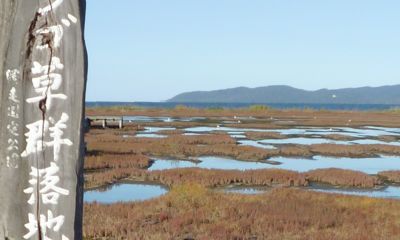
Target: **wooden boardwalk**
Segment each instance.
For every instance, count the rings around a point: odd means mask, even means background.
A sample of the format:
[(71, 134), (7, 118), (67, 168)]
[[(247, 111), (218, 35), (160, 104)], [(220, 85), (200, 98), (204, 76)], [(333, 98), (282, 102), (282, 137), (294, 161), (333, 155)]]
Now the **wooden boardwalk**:
[(122, 116), (87, 116), (87, 119), (89, 127), (92, 127), (90, 126), (101, 124), (102, 128), (106, 128), (110, 126), (117, 126), (121, 129), (124, 127), (123, 118)]

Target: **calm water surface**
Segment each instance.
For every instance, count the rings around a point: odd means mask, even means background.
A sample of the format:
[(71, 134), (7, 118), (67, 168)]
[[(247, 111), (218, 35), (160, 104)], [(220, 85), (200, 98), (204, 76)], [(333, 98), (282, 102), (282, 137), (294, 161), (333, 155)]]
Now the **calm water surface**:
[(167, 136), (165, 135), (150, 133), (141, 133), (137, 134), (133, 137), (144, 138), (167, 138)]
[(390, 186), (383, 189), (375, 190), (362, 190), (356, 189), (358, 190), (352, 189), (310, 189), (313, 191), (328, 193), (340, 194), (351, 195), (360, 196), (364, 196), (376, 198), (380, 198), (395, 199), (400, 200), (400, 187), (398, 186)]
[(284, 135), (320, 135), (339, 134), (352, 137), (359, 138), (372, 137), (376, 137), (385, 135), (400, 136), (400, 130), (396, 128), (390, 128), (392, 129), (384, 128), (380, 128), (376, 129), (371, 127), (358, 129), (356, 128), (343, 127), (329, 128), (303, 128), (281, 129), (265, 129), (243, 128), (234, 128), (219, 126), (221, 127), (193, 127), (185, 129), (186, 132), (212, 132), (216, 131), (235, 132), (277, 132)]
[(266, 163), (254, 162), (248, 162), (225, 158), (219, 157), (201, 157), (197, 159), (202, 162), (196, 163), (187, 161), (175, 160), (158, 159), (154, 159), (155, 161), (149, 170), (163, 170), (179, 168), (187, 168), (194, 167), (206, 169), (210, 169), (233, 170), (250, 170), (268, 168), (272, 168), (270, 167), (274, 166)]
[(232, 159), (219, 157), (199, 157), (200, 163), (195, 163), (187, 161), (160, 159), (156, 159), (153, 165), (148, 170), (160, 170), (195, 167), (207, 169), (238, 170), (252, 170), (259, 169), (276, 168), (302, 172), (306, 172), (311, 170), (327, 168), (338, 168), (364, 172), (368, 174), (376, 174), (381, 171), (394, 170), (400, 170), (400, 157), (385, 156), (372, 158), (340, 158), (320, 156), (316, 156), (312, 159), (277, 157), (268, 160), (281, 163), (280, 165), (275, 165), (259, 162), (252, 162), (240, 161)]
[[(326, 193), (339, 194), (359, 196), (363, 196), (377, 198), (396, 199), (400, 200), (400, 186), (392, 186), (386, 187), (382, 189), (365, 189), (367, 190), (359, 189), (349, 189), (337, 188), (318, 186), (320, 187), (316, 186), (311, 188), (306, 188), (312, 191), (321, 192)], [(228, 187), (224, 189), (224, 192), (231, 193), (236, 193), (243, 194), (247, 195), (262, 194), (270, 190), (272, 188), (254, 187)]]
[(306, 172), (312, 170), (326, 168), (338, 168), (359, 171), (369, 174), (376, 174), (381, 171), (394, 170), (400, 170), (400, 157), (389, 156), (385, 156), (372, 158), (347, 158), (343, 157), (339, 158), (331, 157), (320, 156), (316, 156), (312, 159), (291, 158), (281, 157), (272, 158), (271, 161), (276, 161), (282, 163), (281, 165), (277, 166), (279, 168), (298, 171), (302, 172)]
[(161, 185), (157, 185), (139, 184), (141, 183), (133, 184), (117, 184), (105, 190), (94, 190), (85, 192), (84, 197), (85, 202), (95, 202), (106, 204), (110, 204), (120, 202), (125, 202), (142, 201), (147, 200), (161, 196), (168, 192), (167, 188)]

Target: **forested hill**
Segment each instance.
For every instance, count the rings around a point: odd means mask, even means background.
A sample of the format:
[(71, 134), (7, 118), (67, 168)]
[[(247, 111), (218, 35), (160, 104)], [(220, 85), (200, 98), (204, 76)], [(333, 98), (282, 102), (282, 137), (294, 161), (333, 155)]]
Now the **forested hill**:
[(209, 91), (201, 91), (182, 93), (168, 100), (168, 102), (179, 102), (218, 103), (295, 103), (330, 104), (400, 104), (400, 85), (373, 87), (348, 88), (331, 90), (327, 89), (322, 89), (314, 91), (309, 91), (282, 85), (253, 88), (241, 87), (221, 90)]

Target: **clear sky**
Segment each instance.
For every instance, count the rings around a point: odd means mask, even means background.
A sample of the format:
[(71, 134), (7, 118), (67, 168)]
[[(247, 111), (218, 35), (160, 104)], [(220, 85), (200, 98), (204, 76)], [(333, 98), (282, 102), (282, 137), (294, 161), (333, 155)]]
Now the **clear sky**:
[(242, 86), (253, 87), (283, 84), (305, 89), (335, 88), (400, 84), (400, 0), (116, 0), (87, 0), (87, 14), (86, 37), (89, 54), (89, 76), (87, 101), (163, 101), (185, 91), (221, 89)]

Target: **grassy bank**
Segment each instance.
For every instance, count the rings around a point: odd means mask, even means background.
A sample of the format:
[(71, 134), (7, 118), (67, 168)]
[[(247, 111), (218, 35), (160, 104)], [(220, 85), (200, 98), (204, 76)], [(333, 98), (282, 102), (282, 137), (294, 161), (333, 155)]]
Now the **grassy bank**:
[(171, 239), (202, 239), (206, 240), (237, 239), (268, 239), (307, 240), (311, 239), (320, 240), (338, 239), (347, 240), (374, 240), (378, 239), (395, 240), (400, 239), (400, 202), (396, 201), (326, 194), (290, 189), (277, 189), (265, 194), (254, 196), (247, 196), (235, 194), (225, 194), (210, 191), (198, 185), (184, 185), (173, 188), (171, 192), (165, 196), (154, 200), (138, 203), (103, 205), (94, 203), (85, 205), (84, 226), (84, 233), (85, 239), (142, 239), (146, 240)]

